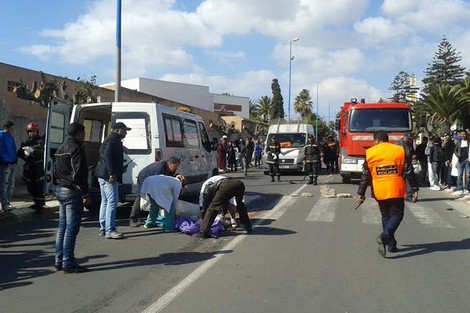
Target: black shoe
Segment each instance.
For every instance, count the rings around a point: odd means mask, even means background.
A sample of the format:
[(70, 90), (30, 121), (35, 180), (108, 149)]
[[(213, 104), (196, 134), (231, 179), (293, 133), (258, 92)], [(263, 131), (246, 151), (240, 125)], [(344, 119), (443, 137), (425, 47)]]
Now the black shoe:
[(71, 268), (62, 268), (62, 272), (65, 274), (76, 273), (81, 273), (90, 271), (88, 269), (88, 268), (81, 266), (78, 264)]
[(139, 227), (143, 225), (143, 223), (138, 221), (130, 221), (129, 226), (132, 227)]
[(377, 243), (379, 244), (378, 249), (379, 254), (384, 258), (386, 258), (386, 249), (387, 245), (386, 244), (383, 240), (381, 236), (380, 236), (378, 237), (377, 238)]
[(54, 270), (57, 272), (62, 271), (62, 265), (54, 265)]
[(388, 245), (388, 252), (391, 253), (395, 253), (399, 252), (399, 251), (396, 245)]
[(276, 181), (274, 180), (274, 176), (271, 177), (271, 182), (272, 182)]
[(281, 176), (277, 176), (277, 182), (281, 182), (280, 177)]

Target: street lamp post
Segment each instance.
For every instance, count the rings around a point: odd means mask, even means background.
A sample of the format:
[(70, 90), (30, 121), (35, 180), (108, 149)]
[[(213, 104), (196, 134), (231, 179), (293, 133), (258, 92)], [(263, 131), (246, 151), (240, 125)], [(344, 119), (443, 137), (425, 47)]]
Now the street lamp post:
[(288, 121), (290, 121), (290, 116), (291, 98), (291, 81), (292, 65), (292, 61), (294, 57), (292, 55), (292, 43), (297, 41), (300, 39), (298, 38), (293, 38), (289, 43), (289, 73), (288, 92)]
[(319, 94), (318, 90), (319, 84), (322, 82), (317, 82), (316, 85), (316, 104), (316, 113), (315, 130), (315, 137), (317, 141), (318, 139), (318, 120), (319, 102)]

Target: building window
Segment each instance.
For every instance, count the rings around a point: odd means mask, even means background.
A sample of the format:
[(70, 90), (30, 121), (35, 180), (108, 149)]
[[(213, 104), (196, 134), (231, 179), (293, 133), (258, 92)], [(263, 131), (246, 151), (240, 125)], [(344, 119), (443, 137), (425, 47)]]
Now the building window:
[(7, 91), (12, 92), (14, 88), (21, 85), (19, 82), (13, 81), (7, 81)]

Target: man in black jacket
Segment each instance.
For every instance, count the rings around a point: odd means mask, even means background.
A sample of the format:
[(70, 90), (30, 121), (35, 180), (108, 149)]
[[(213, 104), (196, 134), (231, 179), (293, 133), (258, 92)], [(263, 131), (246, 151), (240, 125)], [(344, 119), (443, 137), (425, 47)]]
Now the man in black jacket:
[(317, 185), (318, 171), (317, 171), (319, 163), (323, 160), (323, 157), (319, 147), (317, 145), (313, 136), (314, 135), (308, 135), (308, 144), (304, 146), (304, 161), (303, 159), (306, 174), (309, 174), (309, 182), (306, 184), (312, 184)]
[(105, 139), (100, 149), (100, 157), (94, 175), (98, 177), (101, 194), (101, 202), (99, 218), (100, 226), (100, 235), (110, 239), (119, 239), (124, 236), (116, 230), (115, 221), (116, 210), (119, 202), (119, 183), (122, 183), (122, 178), (124, 165), (122, 140), (126, 137), (127, 131), (131, 130), (123, 122), (118, 122), (113, 125), (111, 133)]
[(280, 143), (278, 142), (277, 141), (275, 136), (271, 136), (271, 143), (269, 143), (266, 149), (267, 154), (267, 158), (266, 163), (268, 164), (269, 168), (269, 174), (271, 177), (271, 182), (274, 182), (274, 178), (275, 174), (277, 177), (277, 181), (280, 182), (280, 176), (279, 159), (279, 155), (281, 151)]
[(21, 146), (17, 153), (19, 158), (24, 160), (23, 174), (22, 179), (26, 183), (28, 191), (35, 203), (30, 207), (39, 212), (43, 209), (45, 204), (44, 187), (44, 166), (43, 162), (44, 158), (44, 137), (40, 135), (39, 124), (31, 122), (26, 125), (26, 131), (28, 135), (28, 139), (21, 143)]
[(83, 209), (84, 205), (92, 204), (88, 194), (88, 169), (86, 157), (82, 144), (85, 137), (85, 130), (84, 126), (78, 123), (71, 123), (68, 129), (69, 138), (58, 148), (55, 154), (54, 175), (54, 179), (56, 186), (56, 196), (59, 203), (59, 223), (56, 240), (55, 248), (56, 252), (55, 261), (55, 266), (56, 270), (66, 273), (75, 273), (87, 271), (87, 269), (77, 264), (74, 253), (76, 238), (80, 228)]

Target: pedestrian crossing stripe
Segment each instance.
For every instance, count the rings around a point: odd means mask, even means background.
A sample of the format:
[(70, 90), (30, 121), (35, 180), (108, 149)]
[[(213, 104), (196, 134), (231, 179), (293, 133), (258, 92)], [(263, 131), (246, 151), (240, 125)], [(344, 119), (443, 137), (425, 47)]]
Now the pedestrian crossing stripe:
[[(417, 220), (417, 222), (425, 226), (450, 229), (455, 228), (442, 218), (439, 214), (429, 207), (425, 207), (417, 203), (406, 203), (405, 214), (405, 219), (408, 212)], [(341, 205), (339, 198), (319, 198), (316, 202), (305, 219), (306, 222), (334, 222), (336, 215), (337, 208)], [(370, 225), (381, 225), (381, 215), (376, 200), (371, 198), (367, 198), (357, 211), (361, 215), (362, 223)], [(453, 207), (457, 204), (449, 201), (445, 203)], [(351, 201), (351, 211), (355, 205)]]
[(339, 202), (339, 198), (320, 198), (315, 204), (306, 219), (306, 221), (316, 221), (329, 222), (333, 222), (335, 217), (335, 211), (338, 206)]

